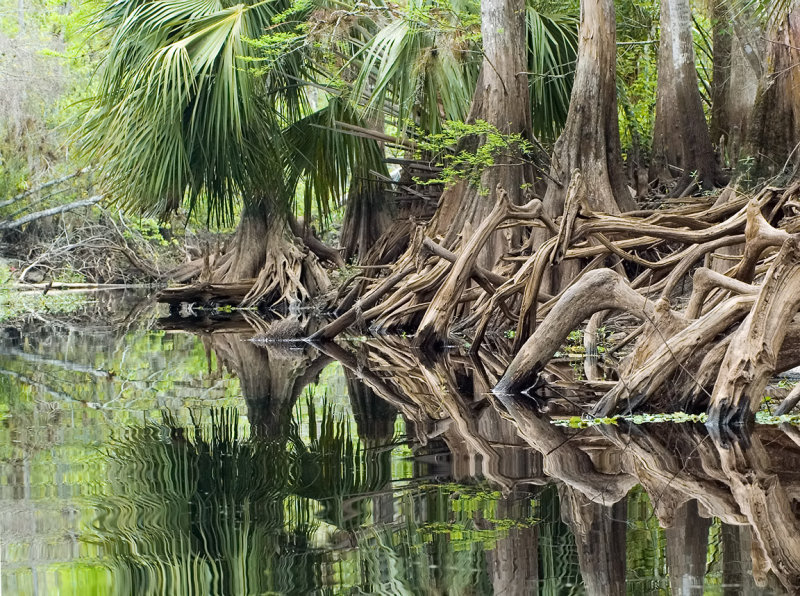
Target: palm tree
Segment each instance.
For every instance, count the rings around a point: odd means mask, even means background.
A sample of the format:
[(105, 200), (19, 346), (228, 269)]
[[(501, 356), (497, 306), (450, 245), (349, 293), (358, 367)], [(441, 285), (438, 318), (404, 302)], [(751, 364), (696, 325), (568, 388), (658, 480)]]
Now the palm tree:
[[(122, 0), (108, 4), (97, 19), (98, 28), (110, 36), (107, 53), (97, 76), (97, 93), (88, 100), (81, 132), (82, 147), (91, 158), (100, 162), (110, 194), (125, 208), (163, 216), (183, 206), (205, 214), (210, 222), (230, 222), (240, 213), (237, 232), (225, 254), (210, 263), (209, 282), (252, 284), (244, 302), (286, 303), (307, 298), (327, 287), (327, 275), (291, 231), (297, 190), (303, 188), (301, 209), (306, 223), (314, 209), (324, 217), (346, 196), (349, 204), (344, 227), (351, 255), (358, 244), (361, 254), (387, 223), (385, 200), (378, 181), (387, 176), (382, 150), (374, 138), (342, 133), (340, 123), (362, 130), (392, 124), (402, 132), (408, 120), (426, 132), (440, 130), (445, 121), (466, 118), (481, 62), (477, 1), (467, 0), (441, 7), (430, 0), (412, 0), (406, 7), (372, 4), (347, 26), (319, 24), (333, 10), (327, 5), (278, 0), (235, 4), (206, 0)], [(529, 65), (542, 72), (534, 81), (537, 98), (556, 97), (561, 109), (544, 109), (548, 127), (565, 110), (568, 82), (547, 86), (544, 73), (568, 71), (575, 46), (574, 21), (548, 19), (528, 10), (529, 40), (540, 39)], [(319, 31), (297, 25), (314, 21), (316, 28), (338, 27), (336, 40), (318, 52)], [(202, 273), (203, 263), (197, 261), (175, 275), (180, 282)]]
[[(286, 0), (237, 4), (201, 0), (125, 1), (110, 3), (98, 17), (99, 28), (110, 33), (109, 48), (98, 75), (97, 94), (88, 101), (81, 132), (82, 147), (89, 156), (102, 164), (105, 182), (115, 199), (127, 209), (163, 216), (186, 204), (192, 210), (203, 210), (211, 222), (231, 222), (241, 205), (239, 224), (230, 249), (211, 266), (210, 280), (229, 284), (255, 279), (245, 303), (267, 300), (274, 303), (305, 299), (327, 286), (327, 277), (314, 256), (309, 254), (289, 231), (295, 190), (302, 179), (306, 187), (305, 214), (311, 211), (310, 197), (314, 195), (322, 213), (328, 213), (333, 200), (345, 192), (351, 164), (380, 172), (384, 167), (373, 141), (352, 136), (316, 134), (310, 129), (325, 120), (350, 118), (358, 122), (356, 113), (342, 109), (334, 93), (323, 93), (317, 102), (323, 105), (315, 113), (309, 95), (309, 84), (318, 74), (293, 32), (295, 25), (280, 22), (292, 5)], [(271, 39), (258, 45), (247, 42), (269, 30)], [(200, 272), (200, 262), (188, 268), (181, 277), (188, 278)], [(308, 7), (291, 14), (298, 21), (308, 17)]]

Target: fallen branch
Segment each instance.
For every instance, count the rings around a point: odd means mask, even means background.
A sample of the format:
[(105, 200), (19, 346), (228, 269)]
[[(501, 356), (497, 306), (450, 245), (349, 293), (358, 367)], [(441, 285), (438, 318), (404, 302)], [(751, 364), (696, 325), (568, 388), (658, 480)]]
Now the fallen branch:
[(95, 205), (103, 199), (105, 195), (97, 195), (84, 199), (70, 203), (30, 214), (13, 221), (0, 222), (0, 230), (16, 229), (31, 222), (74, 210), (80, 208)]
[(76, 172), (42, 184), (27, 190), (14, 196), (4, 201), (0, 202), (0, 208), (3, 208), (29, 196), (45, 189), (62, 183), (82, 175), (91, 171), (92, 167), (86, 167)]

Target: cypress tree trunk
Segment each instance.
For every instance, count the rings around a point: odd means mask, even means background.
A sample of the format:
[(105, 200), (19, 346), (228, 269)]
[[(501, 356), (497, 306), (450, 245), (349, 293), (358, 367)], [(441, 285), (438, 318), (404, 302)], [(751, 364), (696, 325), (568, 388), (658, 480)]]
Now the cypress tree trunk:
[(713, 59), (713, 76), (711, 88), (711, 96), (712, 104), (710, 133), (712, 142), (720, 146), (724, 144), (724, 139), (730, 138), (731, 116), (729, 109), (730, 85), (732, 70), (732, 49), (733, 31), (728, 3), (723, 0), (713, 0), (712, 13)]
[(344, 251), (346, 260), (355, 257), (359, 263), (365, 263), (364, 258), (383, 233), (387, 230), (392, 221), (391, 212), (391, 205), (387, 203), (386, 196), (382, 185), (376, 181), (359, 181), (352, 184), (348, 194), (340, 241)]
[[(532, 139), (528, 84), (525, 27), (525, 0), (482, 0), (481, 5), (481, 28), (484, 58), (468, 119), (472, 124), (477, 120), (484, 120), (506, 134), (520, 133), (525, 138)], [(445, 248), (453, 248), (459, 236), (468, 235), (488, 214), (494, 206), (495, 200), (491, 193), (487, 195), (464, 181), (443, 192), (436, 214), (431, 222), (431, 236), (443, 236)], [(521, 186), (533, 179), (528, 167), (511, 163), (511, 159), (498, 159), (494, 167), (487, 168), (481, 179), (481, 187), (492, 192), (499, 182), (515, 203), (520, 204)], [(479, 264), (491, 269), (499, 257), (510, 247), (510, 238), (497, 231), (481, 252)]]
[(633, 210), (636, 206), (627, 189), (623, 174), (619, 135), (616, 84), (616, 20), (613, 0), (584, 0), (581, 4), (581, 20), (576, 74), (572, 91), (568, 116), (564, 131), (557, 142), (550, 175), (561, 184), (550, 183), (545, 198), (545, 206), (551, 216), (560, 215), (563, 209), (567, 188), (574, 168), (581, 171), (589, 191), (589, 201), (593, 210), (610, 213)]
[(712, 13), (713, 29), (713, 77), (711, 89), (712, 101), (710, 130), (711, 140), (717, 147), (721, 164), (736, 168), (746, 141), (749, 123), (760, 81), (764, 73), (763, 54), (763, 34), (758, 19), (745, 8), (733, 12), (725, 0), (715, 0)]
[(285, 216), (271, 212), (264, 202), (244, 208), (231, 245), (216, 267), (211, 272), (210, 279), (212, 283), (234, 284), (253, 280), (253, 286), (244, 301), (245, 304), (254, 304), (263, 301), (273, 305), (285, 304), (310, 298), (327, 289), (330, 281), (316, 258), (291, 231)]
[(751, 122), (750, 139), (750, 152), (756, 156), (757, 172), (762, 175), (773, 175), (779, 172), (792, 156), (790, 165), (800, 168), (800, 148), (796, 149), (800, 139), (800, 3), (795, 2), (793, 10), (788, 14), (780, 15), (769, 27), (769, 41), (767, 49), (767, 73), (759, 88)]
[(663, 180), (669, 177), (669, 165), (683, 169), (683, 174), (673, 194), (681, 194), (691, 182), (695, 170), (699, 183), (706, 189), (725, 184), (726, 180), (717, 162), (706, 122), (699, 91), (693, 46), (691, 11), (688, 0), (664, 0), (661, 5), (660, 21), (661, 25), (661, 35), (659, 53), (659, 69), (657, 85), (656, 116), (653, 144), (653, 176)]
[(284, 439), (288, 431), (293, 409), (304, 388), (313, 381), (325, 366), (331, 362), (331, 358), (324, 356), (313, 357), (309, 350), (290, 350), (278, 345), (259, 346), (249, 341), (243, 341), (243, 336), (235, 333), (214, 333), (203, 337), (206, 347), (217, 355), (218, 361), (238, 377), (243, 397), (246, 404), (252, 435), (263, 438)]

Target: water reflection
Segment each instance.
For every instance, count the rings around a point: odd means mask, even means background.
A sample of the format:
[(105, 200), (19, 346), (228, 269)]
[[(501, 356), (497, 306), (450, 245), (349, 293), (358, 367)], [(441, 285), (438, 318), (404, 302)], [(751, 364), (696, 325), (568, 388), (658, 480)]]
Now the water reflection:
[(554, 411), (544, 411), (530, 398), (486, 394), (504, 367), (497, 354), (483, 354), (476, 360), (452, 354), (432, 363), (413, 353), (399, 337), (321, 346), (249, 343), (248, 336), (217, 325), (201, 333), (147, 327), (82, 336), (79, 329), (66, 336), (30, 329), (0, 347), (0, 445), (0, 513), (2, 586), (6, 593), (145, 594), (653, 594), (795, 594), (800, 587), (800, 537), (797, 514), (800, 433), (794, 428), (759, 428), (743, 442), (733, 437), (708, 437), (703, 427), (672, 424), (574, 429), (553, 425)]
[(364, 495), (382, 489), (388, 481), (381, 466), (374, 465), (375, 452), (359, 451), (343, 422), (326, 407), (321, 413), (320, 433), (304, 443), (293, 424), (288, 425), (280, 441), (269, 441), (257, 435), (244, 439), (239, 434), (240, 422), (234, 411), (224, 410), (206, 425), (197, 423), (189, 430), (170, 421), (132, 433), (115, 443), (108, 454), (113, 463), (112, 506), (106, 504), (107, 514), (97, 519), (97, 542), (102, 545), (117, 578), (125, 578), (124, 592), (163, 594), (242, 594), (272, 592), (310, 593), (322, 584), (324, 570), (332, 563), (326, 550), (316, 545), (323, 528), (342, 530), (360, 526), (365, 517)]

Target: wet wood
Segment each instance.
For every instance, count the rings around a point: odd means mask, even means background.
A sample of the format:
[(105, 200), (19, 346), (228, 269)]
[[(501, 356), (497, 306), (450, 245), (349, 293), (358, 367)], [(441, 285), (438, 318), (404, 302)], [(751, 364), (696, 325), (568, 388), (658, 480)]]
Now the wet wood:
[(404, 278), (413, 270), (410, 266), (408, 268), (395, 273), (382, 280), (380, 284), (368, 293), (351, 308), (336, 319), (309, 337), (309, 341), (315, 341), (331, 339), (343, 331), (357, 320), (363, 309), (369, 308), (374, 305), (400, 281)]
[(575, 285), (569, 288), (559, 300), (544, 322), (526, 342), (509, 365), (503, 377), (494, 389), (496, 393), (523, 391), (534, 385), (540, 372), (565, 340), (568, 334), (584, 320), (596, 312), (611, 309), (622, 309), (644, 320), (653, 316), (653, 305), (645, 300), (617, 273), (608, 269), (601, 269), (589, 273)]
[(789, 324), (800, 306), (800, 244), (797, 237), (791, 237), (785, 241), (764, 282), (751, 312), (736, 333), (721, 365), (709, 408), (709, 425), (719, 426), (751, 422), (762, 397), (762, 392), (769, 378), (775, 371), (777, 360)]

